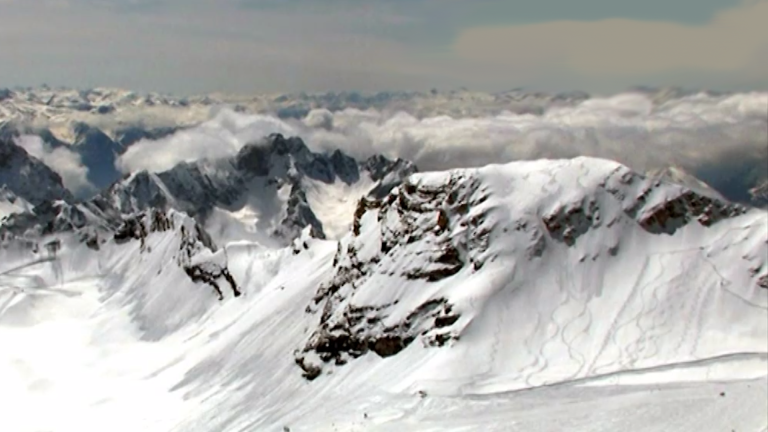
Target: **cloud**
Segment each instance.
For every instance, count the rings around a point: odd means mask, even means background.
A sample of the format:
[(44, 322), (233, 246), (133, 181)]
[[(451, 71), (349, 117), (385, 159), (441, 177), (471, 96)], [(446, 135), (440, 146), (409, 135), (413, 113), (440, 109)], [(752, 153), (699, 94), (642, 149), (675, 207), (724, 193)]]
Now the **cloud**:
[(734, 74), (752, 80), (768, 76), (768, 62), (762, 60), (768, 49), (768, 29), (764, 17), (768, 16), (768, 0), (747, 0), (737, 7), (720, 12), (704, 25), (686, 25), (672, 22), (611, 19), (596, 21), (557, 21), (535, 24), (500, 27), (479, 27), (467, 29), (460, 34), (453, 48), (464, 59), (530, 72), (547, 68), (566, 68), (583, 76), (598, 77), (634, 77), (680, 71), (691, 71)]
[(77, 196), (88, 196), (96, 190), (91, 183), (87, 180), (88, 169), (82, 162), (80, 155), (64, 147), (53, 148), (42, 140), (39, 136), (24, 135), (15, 139), (16, 145), (20, 146), (30, 155), (40, 160), (50, 168), (61, 176), (64, 186)]
[(130, 147), (116, 162), (116, 168), (125, 173), (145, 170), (156, 172), (167, 170), (182, 162), (190, 162), (202, 159), (214, 159), (226, 157), (234, 154), (245, 144), (259, 140), (270, 133), (277, 132), (292, 136), (297, 133), (297, 129), (275, 117), (267, 116), (256, 116), (237, 113), (223, 108), (210, 120), (194, 128), (183, 130), (160, 140), (141, 140)]
[[(719, 96), (699, 94), (656, 104), (645, 94), (625, 93), (608, 98), (588, 100), (575, 106), (549, 108), (543, 115), (504, 113), (480, 118), (427, 117), (420, 119), (403, 112), (385, 114), (372, 110), (364, 111), (349, 109), (332, 113), (323, 109), (310, 112), (303, 121), (283, 120), (267, 116), (255, 116), (223, 111), (205, 124), (156, 142), (145, 141), (130, 149), (117, 163), (122, 171), (142, 169), (166, 170), (178, 162), (232, 155), (244, 144), (273, 132), (300, 136), (316, 151), (329, 151), (339, 148), (358, 158), (379, 154), (412, 160), (423, 170), (439, 170), (529, 159), (571, 157), (584, 155), (617, 160), (641, 171), (676, 165), (702, 177), (717, 187), (733, 187), (733, 177), (745, 174), (745, 182), (767, 177), (768, 149), (768, 93), (748, 93)], [(717, 166), (727, 166), (729, 171), (718, 170)]]

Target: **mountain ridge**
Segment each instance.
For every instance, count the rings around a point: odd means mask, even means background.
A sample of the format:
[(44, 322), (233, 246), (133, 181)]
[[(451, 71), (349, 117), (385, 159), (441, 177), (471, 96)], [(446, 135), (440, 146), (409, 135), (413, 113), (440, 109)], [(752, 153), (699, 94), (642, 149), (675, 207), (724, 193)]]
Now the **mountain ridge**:
[[(335, 223), (334, 216), (324, 217), (322, 223), (316, 213), (318, 201), (330, 200), (334, 197), (323, 197), (324, 188), (340, 183), (360, 190), (351, 190), (352, 196), (342, 196), (345, 201), (354, 200), (367, 193), (384, 194), (417, 168), (410, 163), (399, 159), (392, 161), (381, 156), (373, 156), (360, 162), (338, 151), (328, 154), (312, 153), (299, 138), (286, 138), (280, 134), (272, 134), (259, 141), (245, 145), (235, 156), (228, 158), (182, 163), (167, 171), (159, 173), (139, 172), (128, 175), (95, 197), (77, 204), (70, 199), (66, 202), (47, 204), (37, 200), (37, 206), (30, 212), (10, 216), (0, 227), (3, 232), (21, 235), (30, 230), (40, 233), (85, 228), (89, 221), (96, 221), (97, 226), (116, 226), (123, 218), (139, 212), (153, 209), (164, 210), (173, 209), (186, 212), (204, 223), (214, 212), (234, 223), (233, 213), (246, 211), (252, 214), (245, 223), (265, 237), (276, 238), (288, 243), (307, 225), (311, 225), (316, 236), (325, 237), (324, 225)], [(312, 197), (315, 211), (307, 196), (308, 191), (321, 194)]]

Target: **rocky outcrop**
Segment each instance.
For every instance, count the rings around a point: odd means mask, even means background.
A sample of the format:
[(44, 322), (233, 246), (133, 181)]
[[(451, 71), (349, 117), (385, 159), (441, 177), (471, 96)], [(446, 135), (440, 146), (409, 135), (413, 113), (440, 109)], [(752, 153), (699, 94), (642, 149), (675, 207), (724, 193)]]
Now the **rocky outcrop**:
[(235, 297), (239, 297), (241, 293), (235, 280), (227, 268), (213, 263), (202, 263), (199, 264), (184, 266), (183, 269), (193, 282), (203, 282), (214, 288), (218, 296), (218, 300), (223, 300), (224, 296), (218, 282), (222, 278), (228, 283)]
[[(295, 353), (295, 362), (303, 371), (303, 376), (311, 381), (323, 372), (323, 364), (332, 364), (339, 367), (351, 360), (372, 352), (383, 358), (394, 356), (406, 348), (420, 336), (425, 346), (442, 346), (452, 340), (458, 340), (458, 336), (442, 330), (458, 322), (459, 317), (445, 298), (427, 301), (397, 324), (385, 326), (383, 323), (396, 303), (380, 306), (359, 306), (349, 305), (344, 309), (339, 320), (331, 320), (329, 315), (324, 315), (321, 319), (320, 329), (314, 333), (303, 349)], [(310, 353), (321, 361), (315, 364), (308, 359)]]
[(210, 261), (201, 261), (197, 259), (198, 255), (205, 250), (212, 252), (216, 252), (216, 247), (208, 233), (198, 224), (186, 216), (157, 209), (153, 209), (124, 219), (123, 224), (116, 229), (113, 238), (116, 243), (121, 244), (133, 241), (139, 241), (141, 254), (152, 252), (147, 245), (147, 239), (151, 234), (171, 231), (175, 231), (178, 225), (179, 245), (176, 254), (176, 263), (194, 283), (203, 283), (213, 287), (220, 301), (225, 297), (220, 285), (221, 280), (226, 281), (236, 298), (243, 294), (239, 289), (238, 284), (226, 266)]
[(41, 161), (27, 153), (23, 148), (16, 145), (11, 136), (6, 139), (0, 138), (0, 185), (4, 185), (7, 190), (35, 206), (48, 202), (61, 200), (71, 203), (74, 199), (70, 192), (64, 187), (60, 176)]
[[(354, 293), (375, 275), (404, 281), (421, 280), (427, 283), (440, 283), (463, 271), (474, 271), (481, 268), (486, 259), (493, 225), (486, 217), (489, 210), (485, 205), (488, 196), (475, 180), (457, 175), (445, 183), (432, 185), (407, 181), (381, 200), (365, 197), (360, 200), (356, 209), (351, 234), (340, 242), (334, 260), (334, 275), (320, 286), (306, 312), (318, 316), (318, 326), (304, 346), (296, 352), (296, 362), (308, 379), (315, 379), (327, 367), (335, 367), (371, 352), (381, 357), (394, 356), (419, 339), (424, 346), (440, 347), (458, 339), (460, 314), (447, 298), (439, 298), (428, 300), (415, 309), (403, 314), (397, 301), (387, 304), (358, 304), (353, 301)], [(404, 318), (393, 321), (391, 317), (396, 310)]]
[(307, 200), (306, 194), (302, 189), (299, 183), (294, 181), (291, 186), (289, 199), (286, 204), (286, 214), (282, 221), (278, 230), (272, 234), (282, 238), (296, 238), (304, 227), (310, 226), (315, 238), (325, 239), (325, 235), (322, 224), (312, 210)]
[[(125, 218), (122, 223), (116, 230), (113, 236), (114, 241), (119, 244), (125, 243), (134, 240), (140, 241), (142, 250), (145, 248), (145, 240), (150, 233), (169, 231), (175, 229), (175, 224), (173, 220), (165, 211), (158, 209), (152, 209), (151, 211), (144, 212)], [(184, 233), (185, 227), (182, 226), (182, 245), (184, 242)]]
[(722, 220), (738, 216), (746, 212), (746, 208), (740, 205), (728, 203), (697, 194), (692, 191), (686, 191), (674, 197), (645, 211), (643, 215), (638, 219), (638, 223), (648, 232), (672, 234), (677, 229), (694, 220), (704, 226), (710, 226)]
[(682, 227), (694, 221), (704, 226), (710, 226), (723, 220), (744, 214), (748, 210), (744, 206), (728, 202), (713, 196), (709, 196), (677, 185), (673, 185), (635, 173), (625, 167), (618, 167), (601, 186), (623, 204), (625, 214), (636, 221), (645, 231), (656, 234), (672, 234)]
[(561, 207), (543, 218), (543, 222), (547, 230), (552, 238), (557, 241), (562, 242), (569, 246), (573, 246), (578, 238), (585, 234), (594, 226), (600, 223), (601, 220), (596, 201), (591, 200), (586, 203), (580, 201), (574, 205), (565, 207)]

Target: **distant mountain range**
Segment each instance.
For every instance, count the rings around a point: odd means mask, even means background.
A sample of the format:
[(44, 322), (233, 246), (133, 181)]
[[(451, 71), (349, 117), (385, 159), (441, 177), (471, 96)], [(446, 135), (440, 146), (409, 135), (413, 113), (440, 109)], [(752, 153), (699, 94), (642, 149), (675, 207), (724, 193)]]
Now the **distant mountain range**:
[[(483, 93), (464, 90), (420, 92), (384, 92), (367, 94), (354, 92), (308, 93), (242, 96), (217, 94), (183, 97), (107, 88), (76, 89), (30, 88), (0, 89), (0, 139), (7, 143), (23, 135), (37, 135), (52, 149), (65, 148), (76, 153), (87, 170), (87, 180), (99, 191), (109, 188), (126, 174), (116, 167), (116, 160), (136, 143), (144, 139), (154, 140), (169, 136), (178, 131), (195, 126), (208, 119), (219, 109), (227, 108), (240, 112), (268, 114), (281, 118), (302, 119), (312, 110), (375, 109), (381, 112), (407, 112), (417, 117), (447, 115), (464, 118), (497, 115), (504, 112), (538, 115), (551, 108), (575, 106), (592, 98), (589, 94), (578, 92), (554, 94), (516, 89), (497, 93)], [(764, 194), (768, 171), (750, 166), (728, 168), (734, 175), (724, 175), (719, 172), (708, 173), (703, 183), (700, 176), (695, 181), (716, 190), (728, 199), (760, 206), (766, 205)], [(678, 88), (651, 88), (639, 87), (630, 90), (645, 94), (657, 105), (698, 93)], [(667, 167), (674, 170), (666, 173), (667, 179), (681, 175), (690, 187), (695, 176), (679, 167)]]

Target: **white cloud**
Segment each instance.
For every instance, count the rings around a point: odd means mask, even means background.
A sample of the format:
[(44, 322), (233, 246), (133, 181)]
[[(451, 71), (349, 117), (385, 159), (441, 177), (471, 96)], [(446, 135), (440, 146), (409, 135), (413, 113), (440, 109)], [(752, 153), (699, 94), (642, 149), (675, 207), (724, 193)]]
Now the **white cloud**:
[(300, 136), (315, 150), (332, 150), (338, 148), (361, 159), (375, 153), (412, 160), (423, 170), (438, 170), (457, 167), (467, 167), (525, 159), (570, 157), (584, 155), (614, 159), (640, 170), (678, 165), (694, 173), (709, 172), (715, 167), (741, 165), (753, 167), (768, 160), (768, 93), (745, 93), (726, 96), (696, 95), (656, 105), (644, 94), (622, 94), (609, 98), (588, 100), (576, 106), (552, 108), (540, 116), (506, 113), (480, 118), (429, 117), (421, 119), (402, 112), (390, 115), (372, 111), (347, 110), (331, 113), (324, 110), (313, 111), (302, 121), (285, 121), (270, 117), (222, 112), (205, 124), (156, 142), (143, 142), (130, 149), (119, 161), (119, 168), (125, 172), (140, 169), (165, 170), (182, 161), (233, 155), (243, 144), (273, 132)]
[(666, 164), (694, 165), (716, 157), (718, 153), (736, 149), (767, 153), (765, 144), (768, 139), (768, 120), (765, 115), (768, 105), (768, 93), (754, 93), (722, 97), (697, 96), (674, 101), (655, 107), (646, 96), (638, 94), (624, 94), (605, 99), (593, 99), (573, 107), (552, 108), (541, 116), (506, 113), (484, 118), (464, 118), (436, 117), (420, 119), (402, 113), (386, 118), (354, 111), (335, 113), (332, 131), (317, 129), (304, 133), (312, 145), (325, 149), (341, 147), (354, 154), (362, 155), (376, 153), (412, 159), (424, 169), (441, 169), (533, 158), (590, 155), (617, 159), (641, 169)]
[(15, 143), (24, 149), (27, 153), (40, 160), (50, 168), (61, 176), (63, 185), (73, 193), (78, 196), (87, 196), (96, 190), (87, 179), (88, 168), (82, 163), (81, 157), (76, 153), (67, 148), (61, 147), (53, 148), (42, 140), (39, 136), (25, 135), (15, 139)]
[(245, 144), (256, 141), (273, 132), (278, 132), (288, 135), (294, 135), (299, 131), (276, 117), (245, 115), (225, 109), (217, 112), (212, 119), (194, 128), (180, 131), (168, 137), (158, 140), (143, 140), (134, 144), (117, 160), (116, 167), (123, 172), (133, 172), (141, 170), (156, 172), (167, 170), (182, 162), (189, 162), (201, 159), (214, 159), (229, 156), (235, 153)]

